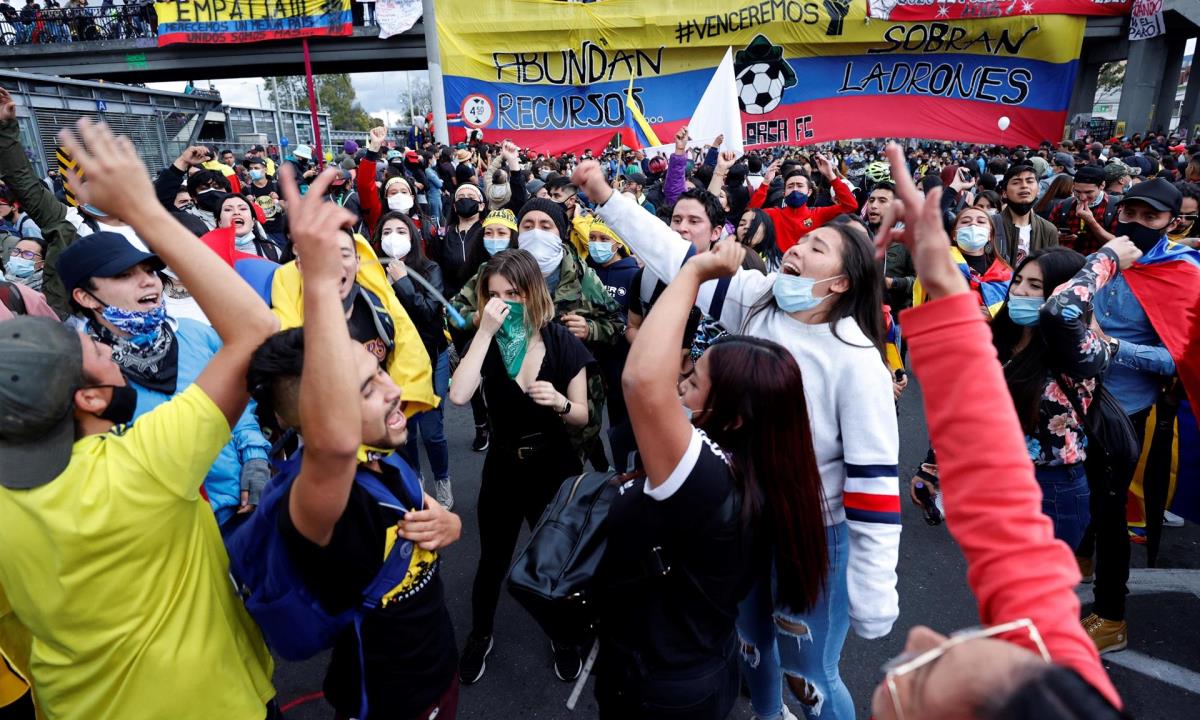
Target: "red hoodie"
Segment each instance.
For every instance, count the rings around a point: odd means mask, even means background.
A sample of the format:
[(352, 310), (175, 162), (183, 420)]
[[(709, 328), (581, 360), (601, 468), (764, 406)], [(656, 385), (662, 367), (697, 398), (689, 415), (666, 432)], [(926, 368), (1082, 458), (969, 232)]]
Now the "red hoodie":
[[(1052, 522), (1042, 511), (1042, 496), (988, 327), (981, 316), (975, 294), (962, 292), (903, 312), (901, 318), (916, 374), (923, 387), (939, 390), (922, 394), (930, 438), (937, 456), (948, 529), (963, 552), (968, 568), (968, 583), (977, 601), (981, 623), (989, 626), (1029, 617), (1038, 629), (1054, 661), (1079, 673), (1118, 709), (1122, 702), (1101, 664), (1097, 650), (1080, 623), (1080, 603), (1074, 591), (1081, 578), (1071, 549), (1053, 536)], [(1027, 634), (1013, 633), (1004, 638), (1036, 652)]]
[[(770, 216), (775, 225), (776, 239), (780, 251), (784, 252), (797, 242), (802, 236), (842, 214), (855, 212), (858, 208), (857, 202), (846, 179), (840, 177), (831, 182), (837, 204), (825, 207), (811, 208), (806, 205), (799, 208), (764, 208), (765, 212)], [(751, 198), (749, 204), (749, 208), (761, 208), (769, 191), (769, 184), (764, 182)]]

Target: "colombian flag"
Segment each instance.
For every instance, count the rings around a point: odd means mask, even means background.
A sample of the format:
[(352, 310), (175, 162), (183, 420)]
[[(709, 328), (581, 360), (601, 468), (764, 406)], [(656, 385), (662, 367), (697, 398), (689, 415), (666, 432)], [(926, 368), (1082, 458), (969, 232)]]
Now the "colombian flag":
[(638, 106), (633, 96), (633, 86), (634, 78), (631, 76), (626, 94), (626, 106), (630, 136), (625, 145), (635, 150), (657, 146), (661, 145), (653, 129)]
[[(993, 318), (1006, 301), (1009, 285), (1012, 279), (1013, 271), (1009, 265), (997, 256), (984, 275), (977, 275), (972, 272), (958, 247), (951, 247), (951, 255), (953, 260), (968, 281), (972, 290), (981, 298), (982, 305), (987, 308)], [(917, 306), (928, 300), (927, 295), (918, 279), (913, 286), (913, 307)]]
[[(1181, 389), (1176, 387), (1175, 397), (1161, 399), (1147, 422), (1145, 447), (1130, 491), (1133, 501), (1129, 506), (1129, 517), (1133, 526), (1146, 526), (1145, 501), (1148, 495), (1160, 494), (1175, 513), (1200, 523), (1200, 434), (1194, 410), (1200, 406), (1200, 251), (1163, 239), (1124, 273), (1127, 282), (1175, 363)], [(1153, 521), (1150, 531), (1152, 545), (1157, 545), (1158, 525)], [(1173, 505), (1169, 498), (1171, 492), (1176, 497)]]
[(242, 43), (318, 36), (346, 36), (352, 33), (352, 18), (349, 0), (242, 0), (230, 3), (201, 0), (174, 0), (170, 2), (155, 2), (155, 10), (158, 20), (158, 43), (159, 47), (177, 43), (204, 44)]

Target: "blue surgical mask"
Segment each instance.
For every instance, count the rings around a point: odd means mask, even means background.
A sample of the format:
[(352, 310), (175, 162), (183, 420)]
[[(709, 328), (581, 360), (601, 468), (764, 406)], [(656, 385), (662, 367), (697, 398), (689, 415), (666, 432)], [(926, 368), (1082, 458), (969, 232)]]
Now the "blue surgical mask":
[(588, 248), (589, 255), (597, 263), (601, 265), (605, 264), (613, 258), (614, 254), (613, 245), (611, 242), (603, 241), (598, 242), (594, 241), (589, 241)]
[(511, 240), (503, 238), (484, 238), (483, 242), (485, 249), (489, 256), (493, 256), (497, 253), (508, 248)]
[(146, 346), (151, 344), (158, 338), (162, 325), (166, 318), (165, 306), (161, 304), (149, 311), (133, 311), (106, 305), (102, 312), (102, 317), (117, 329), (131, 336), (129, 340), (133, 345)]
[(108, 214), (90, 204), (85, 203), (81, 206), (84, 211), (95, 218), (102, 219), (108, 217)]
[(13, 278), (22, 279), (31, 277), (36, 271), (36, 263), (34, 261), (19, 257), (11, 257), (6, 265), (7, 274)]
[(792, 191), (786, 195), (784, 200), (787, 207), (792, 208), (799, 208), (805, 205), (808, 199), (808, 195), (799, 191)]
[(249, 172), (251, 179), (256, 181), (263, 179), (265, 175), (265, 171), (260, 169), (251, 169)]
[(987, 245), (990, 238), (991, 227), (979, 225), (968, 225), (958, 229), (956, 233), (956, 242), (960, 249), (969, 252), (977, 252)]
[(772, 290), (777, 303), (784, 312), (801, 312), (815, 308), (831, 295), (813, 297), (812, 290), (816, 284), (842, 277), (839, 275), (819, 280), (780, 273), (776, 277)]
[(1008, 313), (1013, 322), (1024, 327), (1031, 327), (1038, 324), (1040, 310), (1044, 303), (1044, 299), (1035, 297), (1010, 296), (1007, 305)]

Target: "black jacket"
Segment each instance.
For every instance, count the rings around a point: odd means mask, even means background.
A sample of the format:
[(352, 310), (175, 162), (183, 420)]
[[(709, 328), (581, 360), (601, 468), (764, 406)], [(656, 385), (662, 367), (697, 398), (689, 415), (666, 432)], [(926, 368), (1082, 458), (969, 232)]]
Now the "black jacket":
[[(392, 286), (398, 298), (416, 327), (432, 363), (436, 367), (438, 355), (449, 346), (445, 336), (444, 309), (441, 303), (435, 299), (420, 285), (409, 277), (404, 277), (394, 282)], [(442, 272), (437, 263), (428, 262), (423, 277), (440, 292), (444, 292)], [(408, 271), (409, 275), (417, 271), (409, 266)]]

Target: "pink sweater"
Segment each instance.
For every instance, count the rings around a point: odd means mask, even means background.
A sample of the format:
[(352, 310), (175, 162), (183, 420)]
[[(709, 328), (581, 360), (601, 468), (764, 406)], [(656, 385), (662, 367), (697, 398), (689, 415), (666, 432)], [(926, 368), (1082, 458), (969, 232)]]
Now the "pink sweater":
[[(1035, 623), (1054, 661), (1075, 670), (1119, 709), (1122, 702), (1099, 660), (1098, 652), (1079, 622), (1080, 604), (1073, 590), (1081, 579), (1071, 549), (1054, 538), (1051, 520), (1041, 512), (1042, 497), (987, 325), (979, 313), (977, 297), (963, 292), (902, 312), (901, 320), (910, 348), (914, 371), (926, 391), (923, 396), (929, 432), (938, 461), (948, 529), (961, 548), (968, 565), (968, 583), (977, 600), (981, 622), (988, 626), (1028, 617)], [(1036, 652), (1031, 642), (1014, 634), (1006, 637)]]

